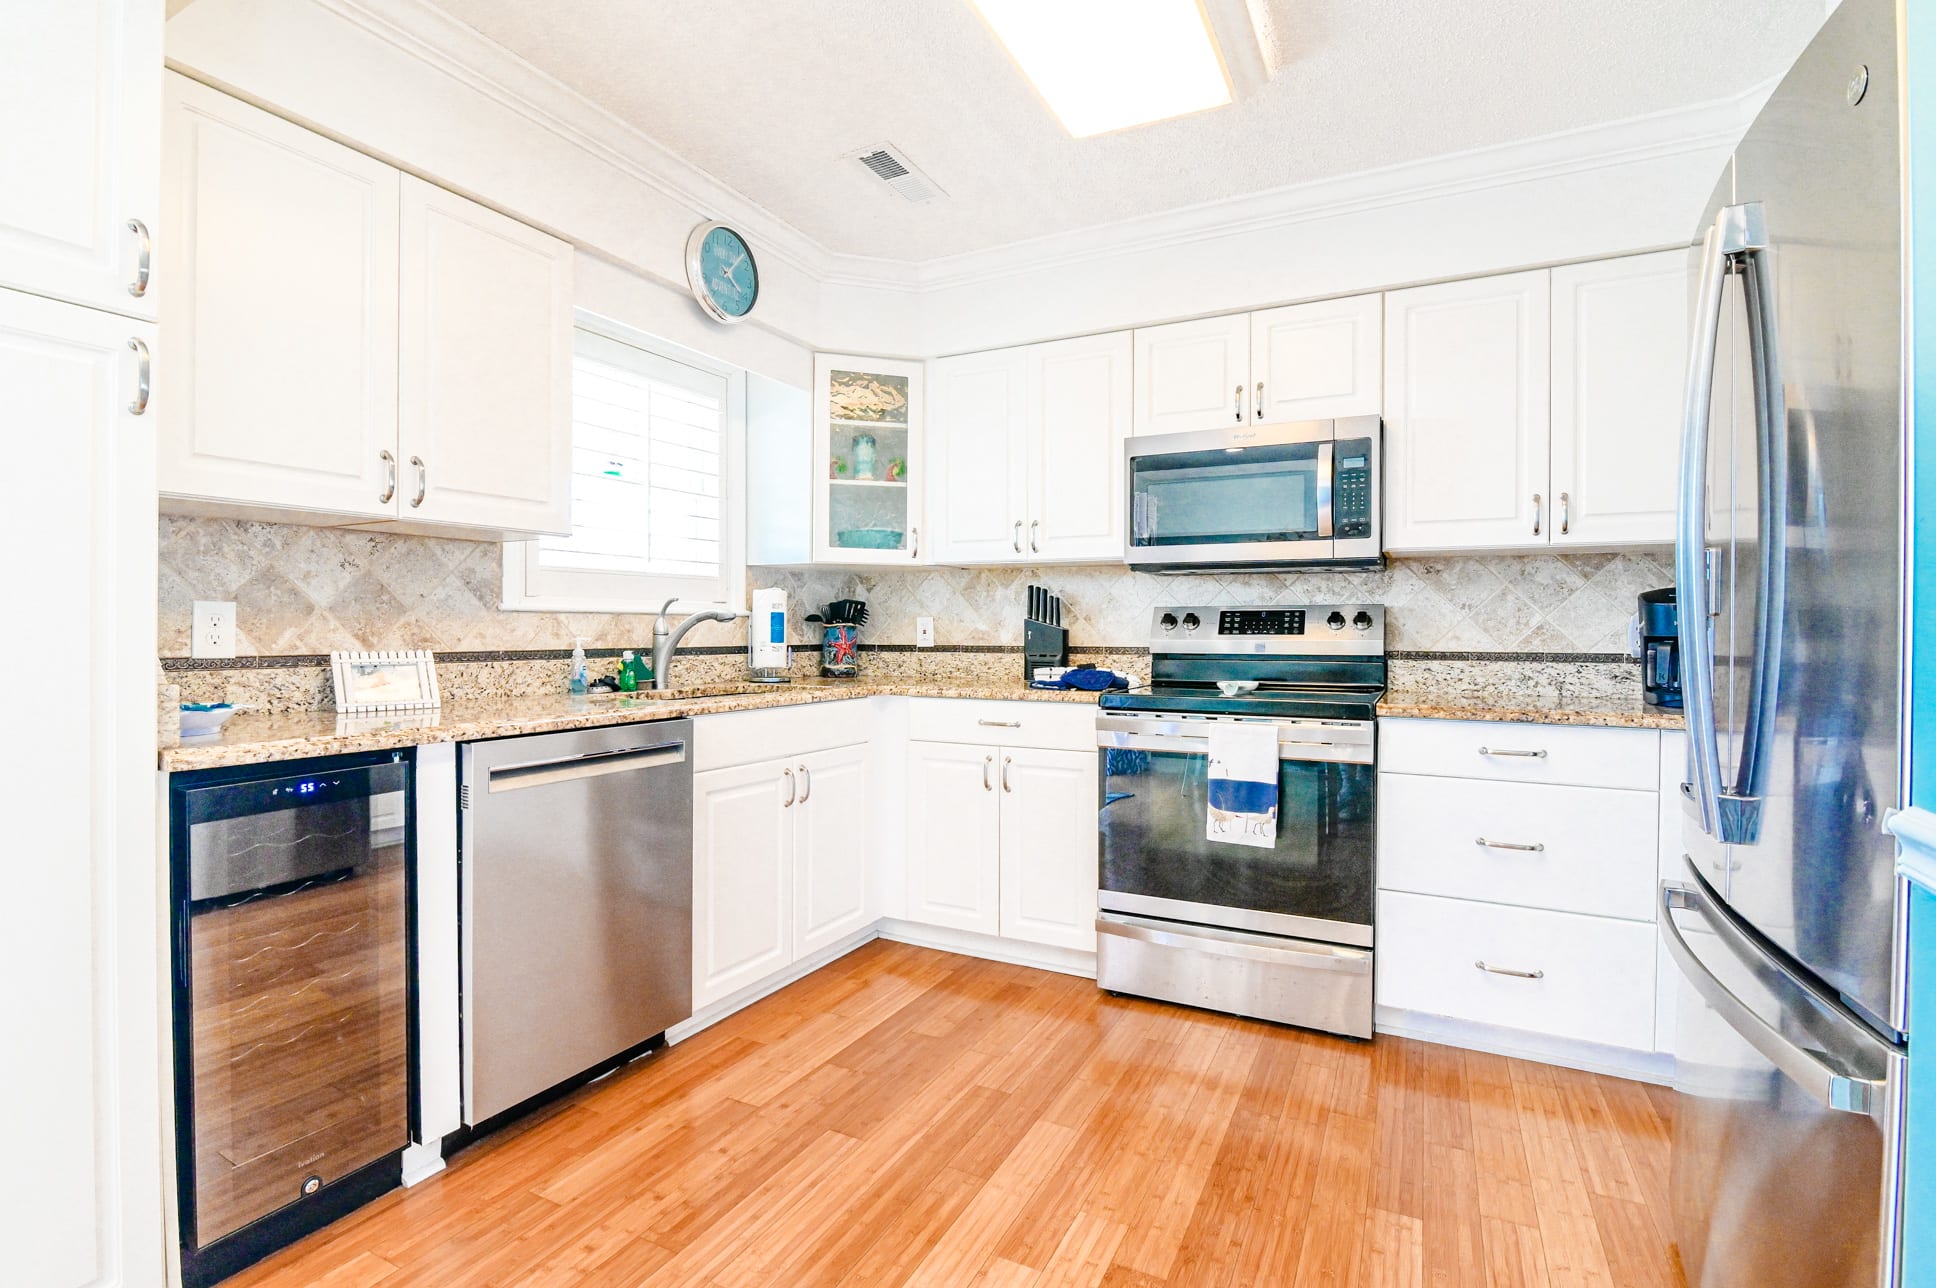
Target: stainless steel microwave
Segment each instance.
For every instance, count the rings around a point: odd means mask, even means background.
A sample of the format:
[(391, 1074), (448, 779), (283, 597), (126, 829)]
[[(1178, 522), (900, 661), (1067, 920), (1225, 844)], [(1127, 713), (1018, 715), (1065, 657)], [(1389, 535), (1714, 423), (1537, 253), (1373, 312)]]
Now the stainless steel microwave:
[(1242, 568), (1264, 570), (1314, 566), (1374, 566), (1382, 561), (1380, 444), (1381, 420), (1373, 415), (1348, 418), (1134, 437), (1126, 441), (1129, 528), (1125, 561), (1136, 570), (1163, 572)]

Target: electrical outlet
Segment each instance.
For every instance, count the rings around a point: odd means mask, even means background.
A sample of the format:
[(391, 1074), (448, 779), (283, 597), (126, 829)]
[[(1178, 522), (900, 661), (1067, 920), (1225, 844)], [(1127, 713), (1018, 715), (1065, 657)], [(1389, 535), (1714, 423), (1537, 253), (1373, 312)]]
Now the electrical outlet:
[(935, 644), (934, 618), (924, 616), (917, 618), (916, 627), (916, 647), (921, 648), (932, 648)]
[(231, 658), (235, 656), (235, 627), (236, 605), (231, 601), (194, 601), (192, 611), (191, 656), (195, 658)]

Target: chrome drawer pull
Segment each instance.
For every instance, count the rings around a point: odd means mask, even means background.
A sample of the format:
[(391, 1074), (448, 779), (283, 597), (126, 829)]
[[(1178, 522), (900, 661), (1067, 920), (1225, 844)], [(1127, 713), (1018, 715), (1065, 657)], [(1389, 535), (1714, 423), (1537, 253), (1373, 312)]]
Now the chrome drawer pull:
[(1482, 836), (1475, 839), (1476, 846), (1484, 848), (1534, 853), (1542, 853), (1545, 848), (1542, 842), (1529, 844), (1491, 841)]
[(1020, 720), (1014, 721), (1003, 721), (983, 719), (978, 719), (977, 724), (983, 727), (1004, 728), (1021, 728)]
[(1531, 980), (1544, 979), (1544, 970), (1525, 971), (1488, 965), (1482, 959), (1474, 962), (1476, 968), (1482, 971), (1499, 975)]
[(1530, 750), (1494, 749), (1481, 745), (1477, 750), (1479, 755), (1486, 756), (1544, 759), (1549, 754), (1543, 749)]

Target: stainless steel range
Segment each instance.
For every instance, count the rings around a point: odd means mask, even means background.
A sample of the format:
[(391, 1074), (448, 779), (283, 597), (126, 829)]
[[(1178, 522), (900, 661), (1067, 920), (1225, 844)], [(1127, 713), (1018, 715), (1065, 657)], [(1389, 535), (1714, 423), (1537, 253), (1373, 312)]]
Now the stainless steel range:
[[(1105, 989), (1366, 1038), (1372, 1034), (1375, 783), (1375, 706), (1385, 687), (1384, 612), (1380, 605), (1174, 607), (1155, 610), (1152, 625), (1152, 682), (1146, 689), (1103, 695), (1097, 730), (1102, 756), (1098, 984)], [(1277, 733), (1275, 828), (1244, 844), (1211, 837), (1211, 744), (1228, 725), (1266, 726)]]

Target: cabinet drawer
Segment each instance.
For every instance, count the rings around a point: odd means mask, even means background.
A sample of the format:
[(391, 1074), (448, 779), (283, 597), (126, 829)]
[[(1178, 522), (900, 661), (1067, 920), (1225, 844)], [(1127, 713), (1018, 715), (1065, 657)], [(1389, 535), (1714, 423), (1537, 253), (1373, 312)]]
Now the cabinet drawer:
[(799, 706), (698, 716), (694, 719), (693, 754), (695, 772), (801, 756), (813, 752), (871, 741), (875, 706), (865, 698), (807, 703)]
[(1394, 773), (1654, 791), (1658, 782), (1660, 738), (1657, 730), (1428, 719), (1388, 719), (1379, 721), (1381, 770)]
[(962, 699), (915, 699), (909, 703), (909, 738), (919, 741), (1001, 745), (1049, 750), (1093, 751), (1096, 747), (1095, 721), (1097, 708), (1089, 703), (966, 700)]
[(1657, 838), (1657, 796), (1647, 792), (1381, 774), (1378, 789), (1378, 879), (1380, 888), (1646, 921), (1652, 921)]
[[(1635, 1050), (1654, 1049), (1655, 931), (1651, 924), (1394, 892), (1380, 892), (1377, 908), (1377, 1002), (1384, 1006)], [(1479, 963), (1496, 969), (1539, 973), (1535, 979), (1483, 970)]]

